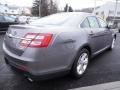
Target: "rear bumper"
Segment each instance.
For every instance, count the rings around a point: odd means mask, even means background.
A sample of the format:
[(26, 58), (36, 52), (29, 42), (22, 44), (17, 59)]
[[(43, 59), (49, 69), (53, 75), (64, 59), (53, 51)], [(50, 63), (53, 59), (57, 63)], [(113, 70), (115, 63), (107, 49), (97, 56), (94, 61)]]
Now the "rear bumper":
[[(70, 70), (69, 68), (63, 68), (65, 67), (61, 68), (57, 68), (57, 70), (54, 69), (56, 69), (56, 65), (52, 64), (52, 65), (54, 68), (49, 70), (48, 72), (48, 69), (50, 68), (43, 68), (45, 64), (46, 65), (48, 64), (49, 66), (49, 63), (45, 62), (47, 63), (41, 62), (42, 61), (41, 59), (38, 63), (38, 61), (31, 58), (28, 58), (16, 55), (10, 52), (4, 44), (3, 45), (4, 57), (6, 58), (6, 62), (8, 62), (8, 66), (9, 65), (15, 68), (19, 71), (22, 71), (25, 76), (28, 77), (33, 78), (31, 79), (38, 80), (36, 79), (41, 80), (49, 79), (60, 76), (67, 74)], [(50, 62), (50, 59), (49, 60)]]
[(68, 70), (57, 72), (51, 73), (49, 74), (37, 75), (32, 74), (28, 71), (27, 70), (25, 67), (12, 62), (6, 58), (5, 57), (5, 62), (10, 66), (11, 66), (12, 69), (19, 74), (20, 73), (21, 74), (22, 72), (22, 76), (23, 75), (27, 78), (31, 78), (33, 80), (37, 81), (42, 80), (46, 80), (54, 78), (63, 76), (68, 74), (70, 71)]
[(4, 54), (5, 60), (7, 64), (16, 68), (24, 72), (29, 72), (28, 67), (26, 67), (26, 64), (29, 62), (23, 62), (25, 61), (19, 62), (21, 61), (17, 59), (10, 56), (5, 53)]

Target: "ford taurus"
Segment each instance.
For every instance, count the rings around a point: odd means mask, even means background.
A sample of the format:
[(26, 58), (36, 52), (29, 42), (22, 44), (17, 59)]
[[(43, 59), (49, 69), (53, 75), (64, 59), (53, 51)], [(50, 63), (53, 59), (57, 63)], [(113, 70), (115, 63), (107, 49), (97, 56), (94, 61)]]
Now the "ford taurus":
[(116, 36), (104, 20), (92, 14), (77, 12), (73, 12), (71, 13), (61, 13), (48, 16), (35, 21), (25, 25), (11, 25), (8, 30), (5, 36), (3, 45), (4, 55), (6, 61), (9, 65), (14, 67), (22, 71), (26, 72), (25, 76), (26, 75), (29, 79), (29, 80), (33, 80), (39, 77), (41, 79), (50, 77), (51, 78), (62, 74), (69, 73), (73, 76), (77, 78), (80, 78), (86, 71), (90, 58), (100, 53), (105, 50), (112, 50), (114, 47)]

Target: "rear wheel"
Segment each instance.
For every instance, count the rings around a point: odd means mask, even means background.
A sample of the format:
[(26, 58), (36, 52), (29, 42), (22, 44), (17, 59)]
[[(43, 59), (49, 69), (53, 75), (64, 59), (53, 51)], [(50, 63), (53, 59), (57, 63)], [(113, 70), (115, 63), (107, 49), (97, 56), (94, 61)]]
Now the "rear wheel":
[(9, 64), (8, 60), (5, 58), (4, 59), (6, 64)]
[(79, 78), (85, 73), (88, 66), (89, 60), (90, 59), (89, 56), (89, 51), (86, 49), (82, 49), (78, 55), (77, 56), (72, 68), (72, 75), (77, 78)]

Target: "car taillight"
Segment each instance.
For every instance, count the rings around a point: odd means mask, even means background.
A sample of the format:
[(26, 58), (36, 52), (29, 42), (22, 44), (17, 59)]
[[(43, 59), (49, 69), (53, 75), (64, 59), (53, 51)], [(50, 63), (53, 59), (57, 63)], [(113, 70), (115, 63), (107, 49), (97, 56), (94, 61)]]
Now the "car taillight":
[[(48, 46), (51, 40), (53, 35), (51, 34), (37, 33), (27, 33), (24, 37), (25, 39), (20, 42), (21, 47), (22, 46), (35, 47), (35, 48), (46, 47)], [(30, 39), (30, 40), (29, 41), (29, 39)]]

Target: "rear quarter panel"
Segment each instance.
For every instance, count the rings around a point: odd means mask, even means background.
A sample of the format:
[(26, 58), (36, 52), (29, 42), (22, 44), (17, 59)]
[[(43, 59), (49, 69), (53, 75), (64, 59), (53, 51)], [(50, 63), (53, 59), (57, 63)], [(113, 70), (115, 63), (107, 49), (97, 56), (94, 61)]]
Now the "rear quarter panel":
[(54, 51), (58, 51), (54, 54), (57, 54), (62, 55), (61, 58), (59, 58), (63, 66), (67, 68), (71, 68), (72, 63), (73, 63), (76, 56), (79, 50), (86, 44), (88, 44), (88, 40), (87, 35), (85, 31), (85, 30), (78, 28), (71, 28), (73, 27), (69, 28), (63, 32), (59, 34), (53, 43), (52, 47), (55, 47), (56, 50)]

